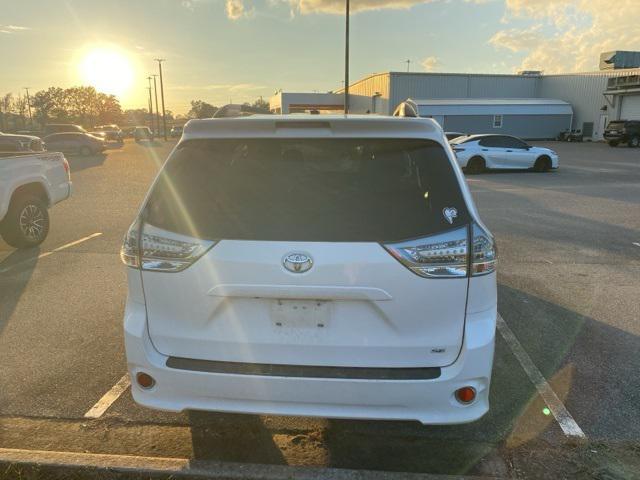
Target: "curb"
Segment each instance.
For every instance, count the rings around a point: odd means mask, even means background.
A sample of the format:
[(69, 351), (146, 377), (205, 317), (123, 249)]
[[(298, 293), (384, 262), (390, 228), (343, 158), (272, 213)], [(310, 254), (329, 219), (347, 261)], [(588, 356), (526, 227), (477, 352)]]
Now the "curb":
[(183, 458), (149, 457), (136, 456), (31, 450), (0, 448), (0, 480), (17, 478), (98, 478), (102, 479), (109, 478), (170, 478), (226, 480), (283, 480), (287, 479), (312, 480), (459, 480), (490, 480), (498, 477), (488, 477), (389, 472), (327, 468), (217, 462), (192, 460)]

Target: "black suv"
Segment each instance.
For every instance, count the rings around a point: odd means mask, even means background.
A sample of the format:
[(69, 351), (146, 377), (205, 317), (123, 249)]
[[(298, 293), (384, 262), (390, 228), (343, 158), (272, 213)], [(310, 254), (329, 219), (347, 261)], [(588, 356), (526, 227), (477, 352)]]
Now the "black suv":
[(640, 146), (640, 121), (619, 120), (610, 122), (606, 128), (603, 135), (608, 144), (612, 147), (614, 147), (621, 143), (625, 143), (632, 148), (636, 148)]

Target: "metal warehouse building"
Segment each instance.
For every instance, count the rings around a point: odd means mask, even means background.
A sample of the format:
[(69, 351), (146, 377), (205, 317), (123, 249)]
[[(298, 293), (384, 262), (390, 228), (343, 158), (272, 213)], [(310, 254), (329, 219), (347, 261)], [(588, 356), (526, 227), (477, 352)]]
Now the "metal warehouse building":
[(411, 100), (417, 107), (419, 116), (432, 118), (440, 124), (445, 131), (482, 134), (498, 132), (525, 138), (536, 139), (554, 138), (560, 131), (567, 129), (571, 126), (573, 112), (570, 104), (561, 100), (529, 98), (522, 99), (449, 99)]
[[(632, 64), (639, 67), (640, 57), (628, 52), (607, 52), (601, 56), (601, 71), (570, 74), (546, 75), (539, 72), (525, 72), (521, 74), (483, 74), (388, 72), (373, 74), (349, 85), (350, 112), (391, 115), (398, 104), (408, 99), (415, 99), (425, 106), (419, 110), (422, 115), (435, 117), (448, 130), (460, 130), (471, 133), (483, 132), (512, 133), (525, 138), (553, 138), (561, 131), (569, 128), (582, 130), (586, 138), (600, 140), (608, 121), (622, 119), (640, 119), (640, 68), (616, 68)], [(313, 94), (308, 103), (317, 111), (336, 110), (344, 102), (337, 96), (343, 92), (339, 90), (326, 94)], [(297, 100), (289, 102), (289, 97), (296, 94), (280, 92), (270, 100), (273, 112), (289, 113), (286, 105), (293, 103), (297, 112), (307, 110), (304, 103)], [(450, 111), (462, 109), (464, 114), (452, 114), (436, 113), (436, 107), (442, 109), (447, 105)], [(507, 107), (520, 113), (510, 116)], [(484, 109), (482, 114), (474, 115), (478, 108)], [(491, 129), (487, 125), (487, 119), (491, 119)], [(498, 98), (502, 102), (488, 102)], [(541, 113), (541, 109), (548, 109), (547, 113)], [(327, 108), (321, 108), (326, 102)]]

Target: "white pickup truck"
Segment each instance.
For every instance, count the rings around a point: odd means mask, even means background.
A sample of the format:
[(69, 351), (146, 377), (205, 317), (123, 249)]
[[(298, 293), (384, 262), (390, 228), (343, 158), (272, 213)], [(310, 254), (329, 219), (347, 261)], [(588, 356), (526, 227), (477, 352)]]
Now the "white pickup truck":
[(49, 231), (49, 222), (48, 208), (70, 196), (71, 188), (69, 165), (62, 153), (46, 152), (0, 152), (0, 235), (10, 245), (17, 248), (27, 248), (36, 246), (43, 242)]

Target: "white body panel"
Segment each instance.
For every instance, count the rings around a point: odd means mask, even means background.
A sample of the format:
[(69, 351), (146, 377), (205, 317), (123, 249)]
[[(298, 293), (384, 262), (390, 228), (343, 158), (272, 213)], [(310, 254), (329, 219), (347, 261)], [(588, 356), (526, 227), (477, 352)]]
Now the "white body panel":
[[(458, 355), (462, 341), (468, 279), (429, 279), (420, 277), (408, 270), (377, 243), (340, 243), (235, 241), (223, 240), (187, 270), (177, 273), (143, 271), (143, 277), (152, 343), (161, 353), (178, 357), (237, 362), (366, 367), (425, 367), (450, 365)], [(314, 266), (310, 271), (300, 274), (289, 272), (282, 265), (282, 257), (292, 251), (306, 252), (313, 258)], [(294, 310), (316, 311), (306, 325), (287, 315)]]
[[(496, 315), (496, 274), (470, 279), (469, 306), (464, 329), (464, 341), (460, 353), (453, 364), (442, 368), (440, 377), (430, 380), (364, 380), (225, 374), (178, 370), (166, 366), (168, 357), (157, 351), (149, 337), (147, 319), (139, 272), (129, 268), (129, 293), (124, 317), (125, 342), (129, 373), (133, 379), (139, 371), (149, 374), (157, 381), (153, 388), (145, 390), (132, 381), (132, 396), (141, 405), (160, 410), (179, 411), (190, 409), (228, 412), (341, 418), (415, 420), (428, 424), (451, 424), (471, 422), (483, 416), (489, 409), (489, 392), (494, 350)], [(477, 392), (477, 400), (469, 405), (462, 405), (455, 400), (453, 392), (462, 386), (473, 386)]]
[(69, 197), (71, 193), (71, 182), (64, 165), (65, 160), (63, 154), (42, 152), (8, 157), (0, 157), (0, 221), (5, 216), (13, 194), (19, 187), (35, 183), (41, 186), (46, 193), (48, 205), (51, 206)]
[[(134, 400), (149, 407), (176, 411), (191, 409), (270, 414), (382, 419), (411, 419), (433, 424), (472, 422), (487, 412), (494, 343), (497, 299), (496, 273), (470, 278), (424, 278), (410, 271), (377, 242), (303, 242), (222, 240), (182, 272), (141, 271), (129, 268), (129, 293), (125, 315), (125, 338), (129, 370), (133, 380), (138, 372), (149, 373), (157, 382), (148, 390), (132, 385)], [(189, 121), (181, 141), (198, 138), (416, 138), (433, 140), (443, 145), (471, 217), (481, 226), (468, 187), (440, 128), (433, 120), (380, 117), (311, 116), (305, 119), (329, 125), (307, 129), (297, 126), (277, 128), (274, 124), (306, 118), (294, 116)], [(210, 372), (168, 367), (166, 362), (176, 358), (196, 361), (289, 366), (400, 369), (436, 368), (440, 375), (430, 379), (335, 378)], [(313, 267), (302, 274), (284, 269), (283, 258), (291, 252), (301, 252), (313, 259)], [(453, 395), (456, 389), (469, 385), (477, 390), (477, 399), (469, 405), (460, 404)]]

